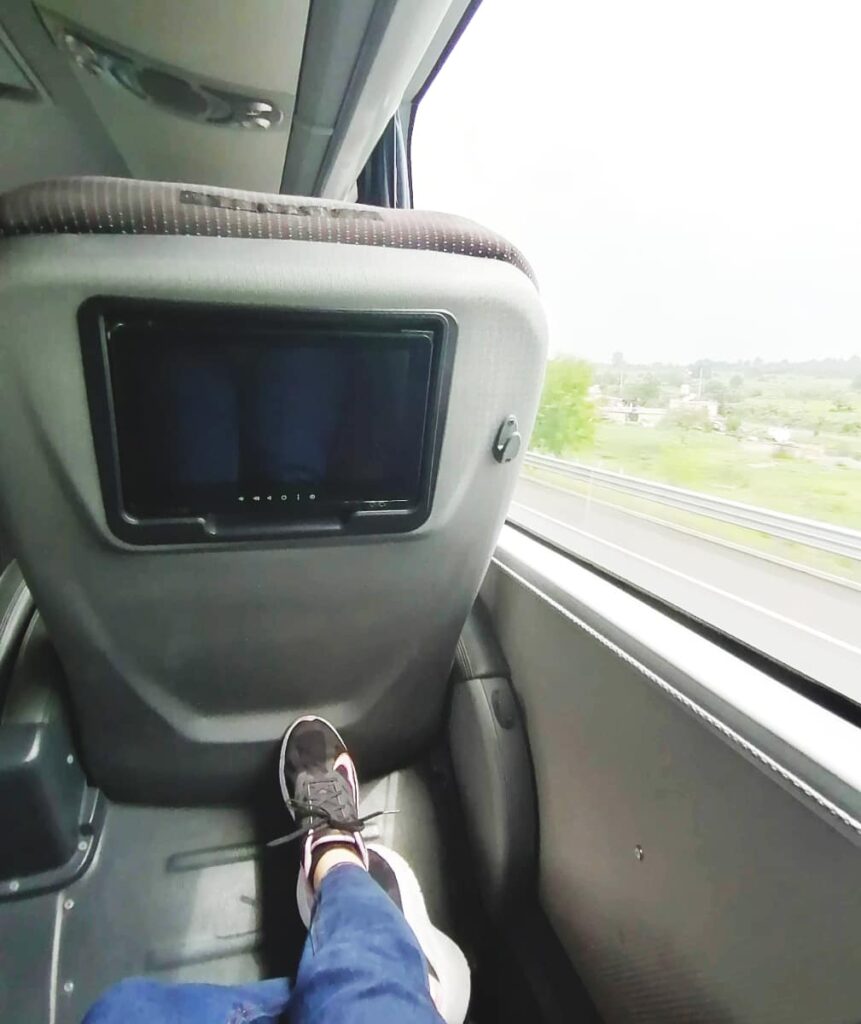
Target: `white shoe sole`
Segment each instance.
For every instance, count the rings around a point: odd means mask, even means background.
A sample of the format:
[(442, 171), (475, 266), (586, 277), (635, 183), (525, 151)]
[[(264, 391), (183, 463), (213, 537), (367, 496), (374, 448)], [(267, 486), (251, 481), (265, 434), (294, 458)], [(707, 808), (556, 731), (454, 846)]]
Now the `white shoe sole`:
[[(438, 1011), (447, 1024), (463, 1024), (468, 1010), (471, 990), (470, 970), (463, 952), (451, 938), (434, 926), (429, 917), (418, 880), (406, 860), (390, 848), (376, 844), (369, 844), (368, 848), (386, 861), (396, 876), (405, 918), (415, 935), (438, 980), (438, 985), (431, 980), (431, 991)], [(300, 916), (307, 929), (310, 925), (313, 894), (304, 872), (300, 869), (297, 881), (297, 903)]]

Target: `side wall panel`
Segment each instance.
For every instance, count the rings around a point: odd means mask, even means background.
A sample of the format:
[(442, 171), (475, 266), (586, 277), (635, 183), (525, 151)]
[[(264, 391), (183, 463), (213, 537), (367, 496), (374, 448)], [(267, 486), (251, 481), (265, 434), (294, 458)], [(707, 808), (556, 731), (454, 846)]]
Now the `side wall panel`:
[(861, 1020), (861, 862), (858, 833), (701, 715), (665, 689), (649, 673), (584, 628), (558, 604), (495, 563), (484, 590), (525, 711), (536, 773), (540, 821), (540, 887), (543, 906), (607, 1022), (744, 1022), (748, 1024), (847, 1024)]

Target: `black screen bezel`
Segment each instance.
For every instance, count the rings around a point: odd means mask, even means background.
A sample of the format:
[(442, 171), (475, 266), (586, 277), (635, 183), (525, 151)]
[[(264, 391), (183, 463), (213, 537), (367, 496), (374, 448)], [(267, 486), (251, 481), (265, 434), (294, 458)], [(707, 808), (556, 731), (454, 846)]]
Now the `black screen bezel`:
[[(418, 529), (430, 516), (450, 387), (456, 329), (452, 316), (440, 311), (326, 311), (271, 309), (229, 305), (96, 297), (84, 301), (77, 314), (94, 445), (107, 524), (115, 537), (134, 545), (174, 545), (363, 534), (400, 533)], [(159, 519), (134, 517), (124, 506), (107, 339), (107, 325), (129, 320), (162, 322), (171, 332), (188, 328), (199, 329), (214, 321), (222, 332), (233, 325), (241, 331), (329, 331), (346, 336), (378, 331), (388, 334), (403, 332), (430, 334), (432, 348), (424, 431), (422, 441), (420, 480), (416, 503), (397, 508), (375, 508), (372, 501), (363, 507), (346, 509), (342, 515), (313, 514), (280, 518), (267, 509), (248, 508), (236, 513)]]

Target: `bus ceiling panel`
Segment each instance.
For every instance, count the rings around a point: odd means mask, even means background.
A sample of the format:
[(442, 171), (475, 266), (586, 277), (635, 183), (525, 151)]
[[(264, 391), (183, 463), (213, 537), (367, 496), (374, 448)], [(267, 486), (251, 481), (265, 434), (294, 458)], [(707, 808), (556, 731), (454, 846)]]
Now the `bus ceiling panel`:
[(69, 63), (53, 43), (32, 4), (25, 0), (4, 0), (0, 14), (0, 137), (3, 141), (3, 159), (0, 165), (0, 190), (4, 191), (44, 177), (90, 174), (127, 175), (128, 168), (80, 88)]
[(230, 187), (278, 190), (292, 121), (308, 12), (308, 0), (250, 0), (239, 8), (229, 0), (191, 0), (182, 4), (159, 0), (143, 5), (117, 4), (104, 0), (51, 0), (50, 7), (38, 8), (43, 24), (61, 57), (133, 176), (169, 180), (189, 180)]

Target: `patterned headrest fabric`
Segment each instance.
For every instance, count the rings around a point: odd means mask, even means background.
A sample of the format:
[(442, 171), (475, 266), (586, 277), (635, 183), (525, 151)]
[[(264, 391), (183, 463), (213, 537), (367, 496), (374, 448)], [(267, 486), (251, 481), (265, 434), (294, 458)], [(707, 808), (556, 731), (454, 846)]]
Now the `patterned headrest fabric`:
[(465, 218), (434, 212), (378, 208), (318, 199), (307, 199), (199, 185), (104, 177), (84, 177), (48, 180), (24, 186), (0, 196), (0, 237), (40, 234), (131, 234), (186, 235), (306, 241), (434, 251), (497, 260), (511, 264), (535, 281), (533, 271), (521, 253), (504, 238)]

